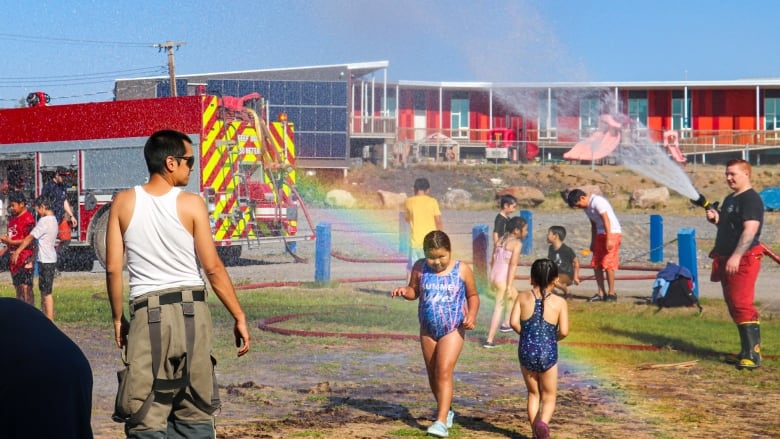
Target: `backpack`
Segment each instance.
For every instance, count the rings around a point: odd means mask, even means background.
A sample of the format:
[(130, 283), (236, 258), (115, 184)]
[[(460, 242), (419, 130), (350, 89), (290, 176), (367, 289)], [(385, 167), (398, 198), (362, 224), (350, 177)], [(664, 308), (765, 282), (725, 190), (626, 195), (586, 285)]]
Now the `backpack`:
[(695, 281), (689, 270), (671, 262), (668, 262), (665, 268), (659, 272), (653, 285), (653, 289), (650, 303), (656, 304), (658, 308), (671, 307), (698, 307), (700, 313), (703, 311), (698, 299), (698, 295), (694, 291)]

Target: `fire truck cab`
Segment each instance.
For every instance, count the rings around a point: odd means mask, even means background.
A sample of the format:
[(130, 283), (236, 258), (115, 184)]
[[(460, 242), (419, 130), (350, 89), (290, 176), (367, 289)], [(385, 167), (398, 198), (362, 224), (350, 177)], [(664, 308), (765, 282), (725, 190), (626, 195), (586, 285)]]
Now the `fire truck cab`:
[(193, 141), (193, 149), (198, 156), (188, 184), (184, 189), (202, 195), (208, 207), (215, 242), (226, 264), (234, 262), (240, 257), (242, 246), (256, 246), (265, 241), (280, 241), (285, 243), (314, 238), (313, 232), (303, 235), (298, 234), (298, 212), (302, 211), (308, 223), (308, 231), (313, 231), (305, 206), (295, 187), (295, 158), (294, 125), (283, 115), (273, 122), (266, 120), (260, 95), (228, 99), (209, 95), (175, 97), (53, 106), (42, 105), (39, 98), (33, 107), (0, 110), (0, 181), (7, 181), (7, 191), (0, 185), (0, 198), (9, 191), (21, 190), (33, 201), (58, 167), (70, 170), (65, 180), (69, 201), (78, 220), (63, 264), (73, 269), (90, 269), (96, 256), (102, 263), (105, 243), (105, 227), (112, 198), (117, 192), (148, 181), (148, 173), (143, 156), (143, 147), (149, 135), (160, 129), (173, 129), (186, 133)]

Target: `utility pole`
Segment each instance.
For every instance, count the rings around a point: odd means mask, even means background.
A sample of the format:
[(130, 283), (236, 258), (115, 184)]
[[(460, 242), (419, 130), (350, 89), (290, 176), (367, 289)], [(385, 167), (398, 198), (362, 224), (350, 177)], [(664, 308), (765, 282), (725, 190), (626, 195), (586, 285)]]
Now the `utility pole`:
[(168, 65), (171, 95), (173, 97), (177, 96), (175, 80), (175, 74), (174, 59), (173, 50), (174, 48), (178, 50), (178, 48), (187, 43), (183, 41), (179, 42), (166, 41), (166, 43), (156, 44), (152, 46), (156, 48), (161, 52), (164, 48), (167, 52), (168, 58)]

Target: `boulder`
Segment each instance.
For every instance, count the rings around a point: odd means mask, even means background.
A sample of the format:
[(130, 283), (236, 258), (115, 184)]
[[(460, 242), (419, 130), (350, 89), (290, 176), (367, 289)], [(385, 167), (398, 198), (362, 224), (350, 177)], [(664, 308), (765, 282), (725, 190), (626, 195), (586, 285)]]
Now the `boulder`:
[(503, 195), (511, 195), (516, 199), (519, 207), (535, 207), (544, 202), (545, 198), (544, 193), (540, 190), (536, 188), (527, 186), (511, 186), (497, 192), (496, 196), (499, 197)]
[(334, 189), (329, 191), (326, 195), (325, 202), (328, 206), (334, 207), (345, 208), (349, 208), (354, 207), (356, 201), (352, 194), (347, 191), (339, 189)]
[(461, 189), (449, 189), (444, 196), (443, 204), (450, 208), (458, 208), (467, 207), (471, 204), (471, 200), (472, 196), (469, 192)]
[(667, 203), (669, 201), (670, 195), (668, 188), (664, 186), (661, 187), (644, 189), (638, 189), (632, 192), (629, 202), (632, 207), (639, 208), (653, 208), (664, 207)]
[(377, 192), (381, 202), (383, 208), (393, 209), (397, 209), (403, 206), (407, 197), (407, 193), (397, 193), (379, 190)]

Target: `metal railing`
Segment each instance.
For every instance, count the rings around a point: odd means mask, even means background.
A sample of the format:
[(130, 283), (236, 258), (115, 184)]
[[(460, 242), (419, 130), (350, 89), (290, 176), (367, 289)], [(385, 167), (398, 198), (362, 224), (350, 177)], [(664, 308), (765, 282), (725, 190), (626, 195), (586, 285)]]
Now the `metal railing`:
[(397, 124), (395, 116), (361, 116), (352, 116), (350, 125), (351, 129), (350, 134), (354, 137), (388, 137), (395, 138), (397, 134)]

